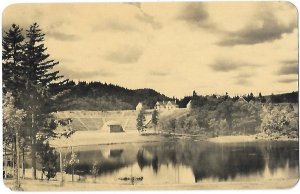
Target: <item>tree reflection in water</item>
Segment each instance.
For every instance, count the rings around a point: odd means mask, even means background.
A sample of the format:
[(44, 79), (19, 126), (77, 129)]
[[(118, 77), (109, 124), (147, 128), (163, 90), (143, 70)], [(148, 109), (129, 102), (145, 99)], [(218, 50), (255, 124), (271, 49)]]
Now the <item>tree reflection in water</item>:
[[(76, 171), (86, 175), (91, 175), (93, 166), (97, 160), (96, 168), (100, 169), (97, 175), (107, 174), (118, 171), (125, 167), (131, 166), (137, 163), (142, 174), (145, 167), (151, 167), (153, 174), (158, 174), (162, 165), (171, 166), (175, 172), (177, 166), (183, 166), (191, 168), (196, 183), (204, 179), (216, 179), (220, 181), (225, 181), (236, 178), (238, 176), (263, 175), (266, 165), (273, 174), (277, 168), (282, 168), (287, 165), (291, 168), (298, 168), (298, 144), (291, 142), (267, 142), (235, 144), (217, 144), (205, 142), (183, 141), (176, 141), (174, 142), (167, 142), (143, 144), (137, 144), (137, 146), (128, 148), (122, 144), (118, 147), (110, 150), (108, 155), (104, 150), (78, 151), (79, 164), (76, 167)], [(67, 167), (67, 173), (69, 172)]]

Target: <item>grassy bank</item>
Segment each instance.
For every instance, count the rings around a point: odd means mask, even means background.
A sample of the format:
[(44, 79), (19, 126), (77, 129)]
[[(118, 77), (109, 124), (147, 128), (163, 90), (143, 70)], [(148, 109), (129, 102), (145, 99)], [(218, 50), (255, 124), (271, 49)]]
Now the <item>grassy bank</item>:
[(106, 132), (99, 130), (95, 131), (78, 131), (73, 134), (70, 138), (54, 139), (49, 141), (50, 145), (54, 147), (78, 146), (83, 145), (87, 145), (108, 144), (112, 144), (131, 143), (152, 142), (162, 141), (167, 139), (164, 136), (147, 134), (142, 135), (136, 131), (132, 131), (119, 133), (112, 133)]
[[(22, 180), (21, 186), (24, 191), (86, 191), (109, 190), (181, 190), (185, 189), (202, 190), (208, 190), (231, 189), (279, 189), (290, 188), (294, 186), (298, 181), (298, 179), (274, 179), (276, 180), (254, 181), (244, 182), (238, 181), (230, 182), (205, 182), (190, 184), (170, 184), (150, 185), (146, 185), (138, 184), (134, 185), (123, 183), (125, 184), (109, 184), (93, 183), (65, 182), (62, 187), (59, 181), (51, 181), (29, 180)], [(12, 188), (13, 186), (13, 180), (4, 180), (5, 187)]]
[(109, 133), (98, 130), (96, 131), (78, 131), (69, 138), (58, 139), (54, 139), (49, 141), (50, 145), (54, 147), (80, 146), (87, 145), (103, 145), (129, 143), (159, 142), (160, 141), (168, 141), (172, 138), (183, 139), (190, 139), (190, 138), (208, 141), (216, 143), (237, 143), (257, 141), (298, 141), (298, 138), (289, 138), (286, 136), (268, 136), (262, 133), (253, 135), (234, 135), (214, 137), (213, 138), (205, 137), (202, 135), (175, 134), (155, 134), (151, 131), (148, 131), (148, 133), (141, 134), (136, 131), (125, 132), (121, 133)]
[(290, 138), (287, 136), (267, 136), (267, 135), (263, 133), (258, 133), (260, 134), (250, 135), (237, 135), (225, 136), (221, 136), (217, 137), (209, 138), (206, 140), (208, 141), (216, 143), (241, 143), (245, 142), (262, 141), (297, 141), (300, 139), (296, 138)]

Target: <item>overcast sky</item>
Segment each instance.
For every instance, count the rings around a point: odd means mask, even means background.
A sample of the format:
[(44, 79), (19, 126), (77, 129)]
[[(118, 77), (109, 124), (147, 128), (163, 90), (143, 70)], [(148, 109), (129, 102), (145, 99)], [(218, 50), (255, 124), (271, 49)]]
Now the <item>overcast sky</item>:
[(191, 95), (194, 89), (199, 94), (223, 94), (227, 92), (231, 95), (253, 92), (267, 94), (288, 92), (298, 90), (298, 26), (296, 7), (287, 2), (215, 3), (186, 3), (106, 3), (96, 4), (18, 4), (10, 6), (3, 11), (3, 28), (7, 29), (13, 22), (24, 28), (36, 21), (47, 35), (45, 43), (52, 58), (61, 62), (58, 68), (65, 77), (75, 80), (96, 81), (112, 83), (133, 89), (140, 88), (152, 88), (169, 96), (182, 97), (186, 95)]

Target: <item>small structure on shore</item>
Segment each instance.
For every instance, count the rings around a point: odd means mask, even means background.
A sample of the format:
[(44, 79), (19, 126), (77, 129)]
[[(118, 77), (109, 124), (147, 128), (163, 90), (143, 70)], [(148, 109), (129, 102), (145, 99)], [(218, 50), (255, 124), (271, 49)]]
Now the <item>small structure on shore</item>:
[(111, 133), (115, 133), (124, 132), (124, 130), (122, 126), (119, 122), (115, 121), (109, 121), (105, 123), (104, 124), (102, 128), (102, 130), (103, 130), (107, 131)]

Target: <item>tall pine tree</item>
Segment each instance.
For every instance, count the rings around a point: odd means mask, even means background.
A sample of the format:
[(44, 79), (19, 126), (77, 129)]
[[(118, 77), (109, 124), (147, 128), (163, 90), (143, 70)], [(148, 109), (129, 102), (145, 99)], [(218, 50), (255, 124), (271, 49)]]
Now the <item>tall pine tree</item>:
[(22, 34), (22, 30), (18, 25), (14, 24), (12, 24), (11, 28), (6, 32), (4, 32), (4, 34), (2, 42), (2, 62), (3, 84), (3, 91), (4, 95), (7, 92), (12, 92), (14, 96), (16, 96), (21, 93), (18, 90), (24, 86), (24, 78), (22, 81), (22, 70), (24, 49), (24, 45), (23, 43), (24, 37)]
[(39, 27), (38, 23), (34, 23), (26, 32), (26, 36), (27, 40), (25, 46), (24, 54), (25, 58), (24, 65), (24, 72), (27, 76), (27, 77), (23, 93), (23, 97), (22, 101), (28, 112), (30, 123), (28, 134), (31, 140), (32, 175), (33, 178), (36, 179), (36, 163), (37, 141), (43, 141), (50, 137), (56, 136), (55, 135), (54, 131), (58, 124), (50, 113), (55, 112), (55, 102), (65, 91), (64, 85), (68, 80), (59, 81), (64, 77), (59, 75), (59, 71), (54, 71), (53, 68), (60, 63), (49, 59), (49, 54), (45, 53), (47, 49), (44, 44), (44, 39), (45, 35)]

